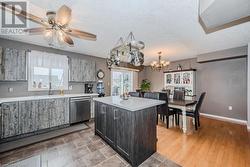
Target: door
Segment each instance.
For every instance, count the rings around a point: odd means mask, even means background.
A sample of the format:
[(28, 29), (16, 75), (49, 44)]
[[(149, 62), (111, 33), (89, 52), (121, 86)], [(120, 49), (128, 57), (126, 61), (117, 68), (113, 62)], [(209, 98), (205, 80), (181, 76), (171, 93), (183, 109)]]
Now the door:
[(68, 105), (67, 106), (68, 101), (66, 99), (68, 98), (60, 98), (56, 99), (48, 100), (49, 107), (50, 119), (50, 127), (55, 127), (66, 124), (66, 113), (69, 112)]
[(115, 143), (115, 123), (114, 121), (115, 117), (114, 113), (116, 109), (114, 107), (108, 106), (107, 105), (106, 112), (106, 133), (105, 137), (108, 143), (112, 145), (116, 144)]
[(18, 106), (18, 102), (12, 102), (8, 103), (3, 103), (2, 106), (2, 117), (3, 121), (2, 126), (2, 134), (3, 138), (5, 138), (15, 136), (19, 134), (19, 129)]
[(118, 151), (122, 154), (129, 159), (131, 150), (130, 149), (131, 146), (130, 145), (131, 141), (132, 127), (131, 112), (123, 109), (117, 108), (113, 111), (115, 111), (115, 121), (116, 127), (115, 125), (116, 139), (116, 146)]
[(35, 131), (36, 129), (36, 113), (38, 113), (38, 102), (40, 101), (20, 101), (19, 104), (19, 121), (20, 119), (19, 125), (19, 129), (21, 134), (29, 133)]
[(36, 115), (37, 115), (36, 118), (37, 130), (41, 130), (44, 129), (49, 128), (49, 109), (48, 100), (39, 100), (38, 109), (38, 111)]
[(123, 70), (112, 69), (111, 72), (111, 95), (114, 96), (120, 95), (124, 93), (124, 92), (128, 92), (133, 91), (133, 71)]
[(102, 136), (105, 137), (106, 127), (106, 113), (107, 105), (97, 102), (95, 102), (95, 114), (96, 132)]

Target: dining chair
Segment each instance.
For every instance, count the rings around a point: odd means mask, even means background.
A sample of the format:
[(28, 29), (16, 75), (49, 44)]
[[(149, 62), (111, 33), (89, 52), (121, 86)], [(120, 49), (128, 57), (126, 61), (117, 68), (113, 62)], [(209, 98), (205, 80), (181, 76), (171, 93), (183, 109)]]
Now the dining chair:
[[(169, 128), (169, 120), (170, 116), (173, 116), (173, 120), (174, 118), (176, 123), (177, 123), (178, 116), (176, 111), (173, 109), (168, 107), (168, 95), (169, 94), (165, 93), (166, 97), (165, 99), (166, 103), (165, 104), (161, 106), (161, 108), (160, 112), (163, 118), (163, 123), (164, 121), (164, 117), (166, 117), (166, 127)], [(164, 99), (159, 99), (162, 100)]]
[[(204, 100), (206, 93), (207, 92), (203, 92), (200, 96), (198, 101), (196, 105), (194, 110), (187, 110), (186, 112), (186, 116), (187, 116), (191, 117), (195, 119), (195, 130), (198, 130), (198, 127), (200, 127), (200, 119), (199, 112), (200, 114), (200, 109)], [(179, 124), (179, 115), (182, 115), (182, 112), (177, 111), (178, 119), (177, 124)]]
[(159, 93), (157, 92), (145, 92), (144, 94), (144, 98), (155, 99), (159, 99)]
[[(166, 101), (166, 103), (157, 107), (157, 116), (158, 114), (164, 123), (165, 118), (166, 116), (166, 127), (169, 128), (169, 118), (172, 114), (173, 115), (177, 123), (177, 114), (174, 110), (169, 108), (168, 105), (168, 95), (167, 93), (155, 92), (147, 92), (144, 94), (144, 98), (146, 98), (162, 100)], [(158, 123), (158, 116), (157, 117), (157, 125)]]
[(185, 100), (185, 91), (183, 90), (174, 90), (174, 92), (173, 99), (178, 100)]
[(138, 92), (129, 92), (129, 95), (133, 97), (140, 97), (140, 93)]

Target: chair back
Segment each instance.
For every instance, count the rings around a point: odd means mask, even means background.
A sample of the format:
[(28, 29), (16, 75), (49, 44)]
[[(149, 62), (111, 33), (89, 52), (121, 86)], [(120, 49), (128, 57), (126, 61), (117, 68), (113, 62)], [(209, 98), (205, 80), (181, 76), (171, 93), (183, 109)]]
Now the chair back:
[(138, 92), (129, 92), (129, 95), (133, 97), (140, 97), (140, 93)]
[(155, 92), (145, 92), (144, 94), (144, 98), (155, 99), (159, 99), (159, 93)]
[(185, 100), (185, 91), (181, 90), (174, 90), (174, 92), (173, 99), (178, 100)]
[(206, 93), (207, 92), (203, 92), (200, 96), (195, 108), (195, 113), (198, 114), (200, 110), (202, 104), (204, 100)]

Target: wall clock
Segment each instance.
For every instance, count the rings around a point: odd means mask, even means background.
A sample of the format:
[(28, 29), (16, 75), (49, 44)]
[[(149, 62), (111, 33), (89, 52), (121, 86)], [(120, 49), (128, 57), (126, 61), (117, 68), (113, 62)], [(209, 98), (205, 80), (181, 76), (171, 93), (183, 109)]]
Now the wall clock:
[(102, 71), (101, 69), (97, 71), (97, 75), (98, 79), (103, 79), (105, 75), (104, 72), (105, 71)]

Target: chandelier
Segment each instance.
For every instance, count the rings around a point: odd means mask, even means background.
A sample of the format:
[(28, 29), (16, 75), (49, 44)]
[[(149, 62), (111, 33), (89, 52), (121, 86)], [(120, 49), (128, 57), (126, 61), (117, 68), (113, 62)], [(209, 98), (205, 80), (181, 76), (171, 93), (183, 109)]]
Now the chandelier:
[(151, 64), (151, 68), (154, 70), (160, 71), (161, 70), (165, 67), (169, 65), (171, 63), (168, 61), (161, 60), (161, 53), (163, 52), (158, 52), (159, 58), (157, 63), (157, 61), (153, 61)]
[(135, 66), (141, 66), (144, 62), (144, 55), (142, 52), (145, 46), (144, 42), (140, 41), (136, 41), (134, 36), (132, 32), (131, 31), (125, 41), (121, 36), (115, 46), (110, 52), (110, 58), (107, 59), (107, 64), (110, 69), (112, 66), (113, 65), (119, 66), (120, 62), (127, 62)]

